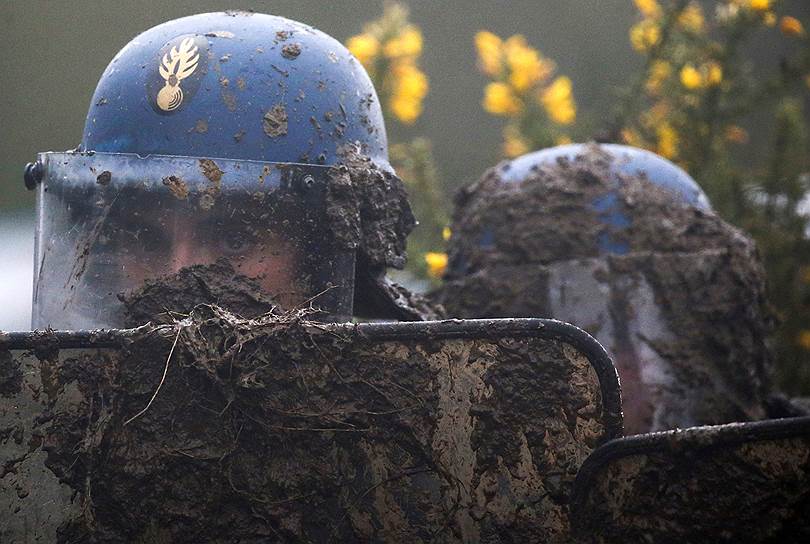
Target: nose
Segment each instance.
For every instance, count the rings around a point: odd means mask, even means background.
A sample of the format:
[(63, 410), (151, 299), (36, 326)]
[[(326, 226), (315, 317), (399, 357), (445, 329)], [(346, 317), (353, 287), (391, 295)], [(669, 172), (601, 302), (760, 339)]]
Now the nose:
[(174, 229), (169, 264), (171, 270), (174, 274), (186, 267), (203, 262), (205, 257), (202, 253), (203, 248), (197, 247), (193, 239), (191, 231), (187, 225), (180, 224), (176, 224)]

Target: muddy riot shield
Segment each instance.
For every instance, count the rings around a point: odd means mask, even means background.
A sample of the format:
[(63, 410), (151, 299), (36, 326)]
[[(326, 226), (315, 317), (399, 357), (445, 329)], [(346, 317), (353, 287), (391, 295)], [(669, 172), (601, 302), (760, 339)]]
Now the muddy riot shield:
[(581, 464), (598, 445), (623, 433), (616, 369), (602, 347), (583, 331), (561, 322), (538, 319), (477, 320), (406, 323), (322, 324), (286, 314), (244, 321), (216, 307), (200, 306), (187, 318), (174, 324), (110, 331), (7, 333), (0, 337), (0, 456), (3, 470), (0, 492), (0, 542), (98, 542), (103, 541), (174, 542), (268, 542), (272, 541), (341, 542), (486, 542), (508, 533), (515, 542), (568, 541), (568, 507), (572, 484)]
[(584, 464), (575, 482), (572, 500), (572, 524), (581, 542), (752, 542), (785, 543), (810, 541), (810, 417), (693, 428), (634, 436), (610, 441), (595, 451)]

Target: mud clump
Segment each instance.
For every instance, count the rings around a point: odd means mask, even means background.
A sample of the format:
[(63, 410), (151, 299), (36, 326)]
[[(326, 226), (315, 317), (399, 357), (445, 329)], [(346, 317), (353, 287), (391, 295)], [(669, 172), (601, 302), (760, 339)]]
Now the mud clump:
[(121, 350), (91, 350), (67, 353), (52, 365), (54, 395), (36, 430), (42, 435), (47, 467), (74, 491), (75, 513), (60, 526), (58, 542), (494, 542), (505, 533), (519, 541), (568, 542), (568, 498), (581, 461), (608, 435), (599, 381), (591, 362), (573, 347), (554, 338), (477, 337), (461, 340), (425, 326), (422, 334), (390, 340), (368, 336), (355, 325), (330, 326), (310, 321), (307, 311), (269, 314), (247, 321), (215, 306), (202, 305), (173, 323), (141, 329)]
[(222, 89), (221, 94), (223, 102), (226, 106), (227, 110), (231, 112), (235, 112), (237, 108), (237, 102), (236, 95), (226, 89)]
[(208, 265), (196, 265), (185, 268), (176, 274), (153, 280), (147, 280), (141, 288), (118, 296), (125, 306), (125, 326), (136, 327), (148, 322), (159, 323), (171, 323), (188, 314), (197, 306), (204, 303), (215, 303), (244, 318), (252, 318), (278, 310), (278, 306), (262, 289), (255, 281), (237, 273), (226, 259), (221, 259), (215, 263)]
[[(807, 494), (810, 478), (808, 422), (782, 420), (755, 423), (687, 429), (645, 436), (645, 442), (617, 444), (609, 454), (605, 449), (591, 456), (578, 476), (573, 502), (573, 526), (583, 543), (643, 542), (668, 543), (693, 542), (806, 542), (810, 537), (810, 524), (807, 517), (810, 501)], [(770, 425), (757, 430), (744, 428), (753, 425)]]
[(13, 363), (10, 351), (0, 350), (0, 396), (10, 396), (16, 394), (21, 390), (23, 377), (21, 367)]
[(301, 53), (301, 45), (298, 43), (290, 43), (292, 44), (287, 44), (282, 47), (282, 56), (289, 60), (293, 60), (297, 58)]
[(174, 175), (163, 178), (162, 182), (170, 191), (175, 197), (181, 200), (185, 200), (188, 196), (190, 191), (187, 184), (179, 177)]
[[(643, 175), (633, 176), (618, 173), (612, 165), (615, 158), (595, 144), (573, 161), (560, 158), (554, 166), (536, 165), (521, 182), (507, 182), (502, 179), (498, 167), (491, 169), (477, 182), (461, 190), (456, 197), (455, 229), (451, 247), (451, 275), (478, 270), (484, 266), (534, 263), (545, 264), (562, 260), (600, 257), (603, 253), (598, 243), (606, 238), (626, 248), (625, 254), (652, 251), (663, 254), (699, 251), (706, 247), (737, 246), (755, 253), (753, 242), (740, 231), (730, 226), (713, 213), (682, 204), (672, 193), (648, 181)], [(611, 225), (605, 216), (615, 210), (630, 217), (630, 224)], [(606, 212), (600, 208), (600, 202), (610, 202), (610, 210)]]
[(214, 32), (209, 32), (204, 35), (207, 37), (213, 37), (227, 39), (232, 39), (236, 36), (232, 32), (226, 31), (212, 31)]
[(200, 159), (199, 162), (202, 173), (210, 182), (218, 188), (220, 187), (223, 174), (223, 172), (213, 160), (207, 159)]
[(326, 215), (337, 242), (342, 247), (357, 250), (354, 305), (356, 314), (366, 317), (390, 318), (401, 320), (425, 320), (441, 318), (444, 308), (388, 280), (384, 275), (387, 268), (403, 269), (407, 259), (406, 239), (416, 224), (403, 181), (392, 172), (380, 168), (353, 145), (339, 149), (341, 164), (332, 170), (327, 189)]
[(392, 319), (403, 321), (422, 321), (443, 319), (447, 316), (444, 308), (424, 296), (410, 291), (403, 286), (392, 281), (382, 272), (375, 272), (362, 262), (358, 264), (355, 279), (354, 313), (365, 318)]
[(265, 113), (262, 119), (262, 125), (264, 133), (269, 137), (274, 138), (286, 135), (288, 131), (288, 119), (287, 112), (283, 104), (277, 104)]
[(537, 165), (519, 182), (502, 179), (503, 166), (489, 170), (480, 181), (462, 190), (457, 197), (446, 284), (436, 297), (453, 317), (554, 317), (583, 327), (603, 343), (616, 362), (622, 382), (627, 429), (633, 432), (765, 418), (772, 354), (766, 340), (774, 324), (773, 312), (767, 301), (764, 271), (753, 240), (712, 213), (685, 204), (677, 197), (639, 175), (621, 174), (612, 164), (614, 157), (594, 144), (573, 160), (560, 159), (554, 165)]
[(111, 181), (112, 175), (110, 171), (105, 170), (98, 175), (95, 181), (100, 185), (104, 186), (108, 185)]
[(404, 267), (406, 260), (406, 239), (416, 224), (408, 199), (404, 183), (392, 172), (381, 169), (370, 159), (353, 146), (347, 146), (339, 150), (342, 164), (334, 170), (328, 185), (326, 213), (338, 240), (344, 247), (357, 249), (365, 263), (373, 269), (391, 267), (399, 269)]

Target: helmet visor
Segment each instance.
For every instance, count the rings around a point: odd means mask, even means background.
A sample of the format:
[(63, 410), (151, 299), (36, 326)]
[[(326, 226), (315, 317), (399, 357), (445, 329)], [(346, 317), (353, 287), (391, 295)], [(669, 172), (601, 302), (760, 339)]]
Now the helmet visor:
[(355, 252), (335, 241), (326, 220), (326, 195), (331, 168), (319, 166), (167, 156), (95, 153), (42, 153), (39, 158), (44, 166), (43, 182), (39, 186), (33, 325), (38, 328), (78, 329), (124, 326), (126, 319), (122, 295), (136, 291), (148, 281), (172, 276), (192, 266), (229, 265), (236, 276), (245, 279), (281, 308), (290, 309), (311, 302), (335, 321), (351, 317)]

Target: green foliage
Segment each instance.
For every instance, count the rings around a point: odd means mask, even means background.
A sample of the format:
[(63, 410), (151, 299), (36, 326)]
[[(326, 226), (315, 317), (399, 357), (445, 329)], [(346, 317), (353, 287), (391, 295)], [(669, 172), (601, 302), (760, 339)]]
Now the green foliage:
[[(775, 343), (777, 355), (776, 383), (784, 390), (794, 394), (810, 394), (810, 224), (810, 206), (803, 200), (808, 190), (808, 173), (810, 169), (807, 118), (803, 105), (810, 82), (810, 43), (801, 21), (780, 12), (781, 2), (758, 0), (721, 0), (709, 3), (712, 9), (705, 14), (696, 1), (676, 0), (658, 3), (652, 0), (636, 0), (642, 19), (631, 31), (630, 37), (635, 49), (645, 56), (645, 70), (627, 92), (608, 131), (619, 140), (656, 151), (678, 162), (700, 182), (718, 213), (756, 238), (768, 275), (770, 297), (779, 320)], [(772, 59), (768, 66), (754, 66), (747, 56), (752, 41), (762, 33), (781, 33), (788, 42), (790, 55)], [(774, 119), (770, 141), (750, 140), (744, 126), (767, 115)], [(657, 28), (657, 39), (644, 43), (638, 36), (641, 28)]]
[[(381, 17), (365, 25), (362, 32), (348, 39), (347, 46), (366, 68), (378, 92), (389, 124), (395, 122), (405, 125), (413, 125), (422, 114), (422, 101), (428, 90), (428, 77), (418, 68), (422, 50), (422, 31), (410, 22), (408, 9), (402, 3), (388, 2)], [(418, 224), (408, 241), (409, 260), (408, 271), (422, 279), (432, 278), (435, 283), (442, 274), (447, 261), (443, 253), (444, 242), (443, 237), (448, 221), (444, 185), (439, 178), (429, 139), (417, 136), (413, 141), (392, 143), (389, 150), (391, 163), (408, 186), (409, 196)]]
[(433, 252), (440, 252), (444, 246), (443, 234), (449, 222), (447, 212), (449, 208), (435, 164), (430, 141), (425, 138), (416, 138), (410, 142), (393, 144), (390, 149), (391, 160), (398, 173), (407, 184), (411, 205), (419, 223), (408, 241), (409, 261), (409, 269), (419, 277), (437, 280), (439, 275), (436, 270), (431, 270), (428, 260), (420, 257)]
[[(479, 67), (487, 79), (481, 105), (489, 114), (503, 118), (504, 156), (514, 156), (568, 140), (567, 134), (594, 133), (600, 141), (613, 141), (650, 149), (680, 164), (697, 179), (722, 217), (750, 233), (757, 240), (768, 274), (771, 297), (780, 322), (776, 336), (777, 384), (788, 393), (810, 395), (810, 141), (805, 103), (810, 85), (810, 41), (801, 21), (781, 11), (782, 2), (771, 0), (633, 0), (641, 15), (628, 34), (633, 48), (645, 58), (642, 69), (620, 93), (614, 110), (596, 131), (579, 120), (569, 77), (555, 76), (556, 65), (518, 35), (503, 39), (484, 29), (474, 37)], [(421, 114), (421, 102), (427, 90), (427, 79), (417, 68), (422, 49), (421, 31), (408, 20), (407, 10), (398, 4), (389, 4), (382, 18), (366, 26), (363, 33), (351, 38), (349, 46), (371, 71), (391, 121), (411, 125)], [(408, 184), (419, 225), (409, 241), (410, 271), (419, 277), (440, 277), (447, 259), (443, 252), (448, 213), (445, 185), (438, 175), (428, 138), (392, 144), (391, 161)], [(780, 32), (791, 50), (789, 56), (772, 59), (770, 70), (754, 65), (747, 56), (755, 36)], [(769, 116), (774, 120), (768, 144), (757, 138), (752, 143), (745, 126)]]

